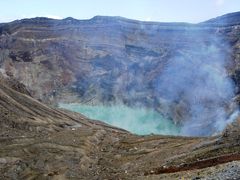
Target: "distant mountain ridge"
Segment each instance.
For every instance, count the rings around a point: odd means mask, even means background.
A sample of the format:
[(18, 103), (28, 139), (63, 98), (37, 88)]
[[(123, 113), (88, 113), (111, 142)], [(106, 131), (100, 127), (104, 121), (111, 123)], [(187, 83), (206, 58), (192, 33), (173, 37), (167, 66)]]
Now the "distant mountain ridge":
[[(229, 13), (224, 15), (223, 15), (198, 23), (178, 22), (171, 22), (151, 21), (143, 21), (131, 19), (119, 16), (103, 16), (99, 15), (92, 17), (94, 18), (86, 19), (76, 19), (72, 17), (68, 17), (63, 19), (57, 20), (59, 19), (54, 19), (45, 17), (27, 18), (26, 19), (16, 20), (8, 23), (32, 22), (44, 22), (48, 21), (51, 22), (51, 21), (56, 23), (57, 24), (56, 22), (65, 22), (78, 23), (87, 21), (100, 22), (111, 22), (122, 21), (135, 23), (154, 24), (170, 25), (173, 24), (183, 25), (200, 24), (215, 24), (222, 25), (220, 24), (229, 25), (235, 25), (240, 23), (240, 11), (238, 12)], [(0, 23), (0, 25), (9, 24), (7, 23)]]
[(203, 22), (202, 24), (206, 24), (219, 25), (239, 25), (240, 23), (240, 12), (233, 12), (235, 13), (231, 13), (220, 16), (209, 20)]

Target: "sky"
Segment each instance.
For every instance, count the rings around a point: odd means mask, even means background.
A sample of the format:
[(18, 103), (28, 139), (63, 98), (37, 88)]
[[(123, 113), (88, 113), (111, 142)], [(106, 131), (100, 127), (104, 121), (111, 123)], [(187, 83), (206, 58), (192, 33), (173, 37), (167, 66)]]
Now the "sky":
[(120, 16), (132, 19), (147, 21), (172, 22), (183, 22), (198, 23), (227, 13), (240, 11), (240, 0), (0, 0), (1, 13), (0, 14), (0, 22), (7, 22), (19, 19), (37, 17), (47, 17), (59, 19), (70, 17), (78, 19), (89, 19), (97, 15), (114, 16)]

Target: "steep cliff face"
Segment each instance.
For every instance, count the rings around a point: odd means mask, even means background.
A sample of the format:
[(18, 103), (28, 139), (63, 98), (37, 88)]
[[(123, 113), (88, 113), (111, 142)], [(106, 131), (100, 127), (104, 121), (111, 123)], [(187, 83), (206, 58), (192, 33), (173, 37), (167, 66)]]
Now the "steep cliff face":
[[(164, 104), (169, 101), (169, 97), (164, 94), (165, 85), (162, 86), (160, 77), (171, 63), (183, 59), (189, 61), (193, 59), (203, 59), (209, 62), (224, 56), (224, 65), (227, 69), (227, 73), (239, 86), (239, 74), (240, 44), (239, 36), (240, 30), (240, 17), (239, 12), (198, 24), (141, 22), (118, 17), (106, 17), (98, 16), (88, 20), (78, 20), (71, 18), (56, 20), (43, 18), (26, 19), (0, 25), (0, 61), (1, 71), (6, 74), (15, 78), (27, 86), (34, 97), (48, 103), (69, 102), (78, 102), (86, 104), (106, 104), (123, 103), (131, 106), (138, 105), (157, 109), (177, 122), (184, 118), (186, 109), (189, 103), (184, 94), (179, 92), (180, 99), (175, 99), (170, 108)], [(178, 80), (172, 77), (168, 83)], [(212, 47), (217, 50), (211, 52)], [(177, 67), (181, 73), (181, 66)], [(179, 76), (177, 72), (173, 77)], [(193, 71), (198, 71), (197, 66)], [(221, 52), (219, 56), (214, 55)]]

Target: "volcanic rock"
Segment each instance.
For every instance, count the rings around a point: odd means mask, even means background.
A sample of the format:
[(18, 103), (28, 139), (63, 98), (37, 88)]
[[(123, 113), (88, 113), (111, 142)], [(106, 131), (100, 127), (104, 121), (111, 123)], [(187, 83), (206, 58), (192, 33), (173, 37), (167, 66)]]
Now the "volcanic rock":
[(0, 109), (1, 113), (0, 124), (0, 179), (47, 179), (51, 178), (58, 179), (147, 179), (200, 178), (213, 178), (217, 177), (222, 178), (239, 179), (239, 172), (240, 148), (239, 137), (239, 121), (226, 129), (228, 135), (217, 136), (209, 138), (198, 138), (184, 137), (162, 136), (157, 135), (141, 136), (134, 135), (124, 130), (118, 129), (97, 121), (89, 119), (79, 114), (49, 107), (27, 95), (13, 89), (1, 81), (0, 84)]

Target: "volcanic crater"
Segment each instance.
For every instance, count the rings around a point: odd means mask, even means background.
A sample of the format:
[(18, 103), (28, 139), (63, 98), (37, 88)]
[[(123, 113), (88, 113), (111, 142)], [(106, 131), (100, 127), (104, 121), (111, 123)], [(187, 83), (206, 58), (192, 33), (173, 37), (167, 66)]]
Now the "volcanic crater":
[(240, 22), (240, 12), (235, 12), (197, 24), (144, 22), (118, 17), (97, 16), (88, 20), (79, 20), (71, 18), (60, 20), (41, 18), (24, 19), (0, 24), (0, 162), (0, 179), (166, 179), (184, 178), (189, 179), (238, 179), (240, 172), (240, 133), (239, 98)]

